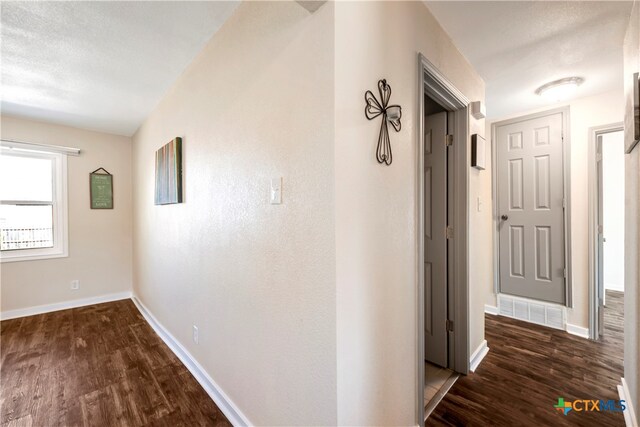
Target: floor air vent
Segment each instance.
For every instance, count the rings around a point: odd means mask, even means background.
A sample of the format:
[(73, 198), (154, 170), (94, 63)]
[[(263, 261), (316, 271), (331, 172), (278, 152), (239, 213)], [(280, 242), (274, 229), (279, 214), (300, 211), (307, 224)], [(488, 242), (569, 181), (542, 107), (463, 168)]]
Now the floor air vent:
[(498, 313), (501, 315), (518, 319), (533, 323), (564, 330), (565, 328), (565, 311), (564, 307), (554, 304), (501, 294), (498, 294)]

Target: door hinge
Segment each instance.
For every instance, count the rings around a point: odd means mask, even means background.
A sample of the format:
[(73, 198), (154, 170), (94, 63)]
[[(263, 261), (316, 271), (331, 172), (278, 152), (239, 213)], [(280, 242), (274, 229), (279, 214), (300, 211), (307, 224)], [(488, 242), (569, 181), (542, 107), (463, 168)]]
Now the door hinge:
[(602, 160), (602, 155), (601, 153), (597, 153), (596, 156), (596, 158), (597, 162), (603, 161)]
[(446, 238), (448, 239), (452, 239), (453, 237), (453, 227), (451, 226), (447, 226), (446, 229)]
[(562, 205), (563, 209), (566, 208), (566, 198), (563, 198), (562, 201)]
[(598, 232), (599, 234), (603, 234), (603, 227), (602, 225), (598, 225)]
[(563, 270), (563, 278), (566, 278), (567, 276), (567, 270), (565, 267)]
[(454, 322), (451, 320), (447, 319), (446, 322), (446, 328), (447, 332), (453, 332), (454, 330)]
[(448, 146), (452, 146), (453, 144), (453, 139), (454, 141), (453, 135), (449, 134), (447, 134), (445, 138), (445, 145)]

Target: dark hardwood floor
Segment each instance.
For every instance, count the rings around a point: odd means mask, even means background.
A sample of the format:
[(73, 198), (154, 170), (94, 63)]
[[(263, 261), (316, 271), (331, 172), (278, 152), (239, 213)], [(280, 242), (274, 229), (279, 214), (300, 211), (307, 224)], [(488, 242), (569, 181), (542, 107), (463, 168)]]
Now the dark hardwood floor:
[[(37, 426), (191, 426), (195, 425), (228, 426), (228, 421), (188, 371), (149, 326), (130, 300), (119, 301), (0, 322), (0, 421), (2, 425)], [(428, 419), (426, 425), (494, 426), (624, 426), (623, 414), (611, 412), (570, 412), (566, 417), (553, 408), (559, 396), (568, 401), (576, 399), (618, 400), (617, 387), (623, 374), (623, 294), (608, 291), (604, 338), (595, 342), (572, 336), (560, 331), (498, 316), (486, 315), (486, 335), (490, 351), (475, 373), (459, 379)]]
[(138, 426), (144, 425), (165, 426), (229, 426), (229, 422), (185, 367), (149, 326), (129, 299), (1, 322), (0, 343), (0, 405), (2, 425), (37, 426)]
[(553, 407), (561, 396), (567, 401), (579, 399), (619, 400), (617, 388), (623, 374), (623, 293), (607, 291), (604, 336), (596, 342), (573, 336), (564, 332), (500, 316), (485, 315), (486, 337), (490, 350), (475, 373), (460, 378), (427, 420), (426, 425), (485, 426), (625, 426), (622, 412), (570, 412), (565, 416)]

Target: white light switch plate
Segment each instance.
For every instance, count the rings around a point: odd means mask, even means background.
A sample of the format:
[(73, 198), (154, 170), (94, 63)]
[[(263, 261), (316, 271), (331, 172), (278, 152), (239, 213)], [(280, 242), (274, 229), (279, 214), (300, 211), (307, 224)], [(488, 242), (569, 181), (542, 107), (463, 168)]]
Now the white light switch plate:
[(270, 180), (270, 204), (282, 204), (282, 178), (280, 177), (278, 178), (274, 178)]

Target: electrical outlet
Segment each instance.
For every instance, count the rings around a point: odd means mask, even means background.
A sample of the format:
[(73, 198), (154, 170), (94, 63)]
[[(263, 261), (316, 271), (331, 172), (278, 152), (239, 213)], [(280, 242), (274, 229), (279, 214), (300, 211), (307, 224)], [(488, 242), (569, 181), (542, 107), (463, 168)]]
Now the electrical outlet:
[(72, 280), (70, 283), (70, 289), (73, 290), (78, 290), (80, 285), (79, 284), (79, 280)]
[(193, 325), (193, 340), (195, 344), (198, 344), (199, 342), (199, 330), (197, 326), (195, 325)]

